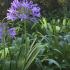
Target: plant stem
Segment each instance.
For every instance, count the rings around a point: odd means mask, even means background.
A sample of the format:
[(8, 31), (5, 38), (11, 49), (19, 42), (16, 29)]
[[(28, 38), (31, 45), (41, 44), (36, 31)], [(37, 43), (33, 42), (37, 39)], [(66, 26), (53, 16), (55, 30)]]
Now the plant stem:
[[(5, 41), (6, 33), (5, 35), (6, 31), (6, 28), (4, 24), (2, 22), (3, 34), (2, 40), (2, 44), (4, 51), (4, 65), (5, 67), (5, 49), (6, 45)], [(4, 68), (3, 66), (3, 70), (4, 70)]]
[(27, 52), (27, 34), (26, 25), (26, 21), (24, 21), (24, 35), (25, 39), (24, 37), (25, 41), (25, 47), (24, 45), (25, 49), (25, 57), (24, 55), (25, 61), (23, 69), (24, 70), (25, 64), (26, 66), (26, 62)]
[(26, 42), (26, 36), (27, 38), (26, 33), (26, 22), (25, 20), (24, 24), (25, 36), (25, 44)]
[(25, 41), (25, 56), (27, 52), (27, 42), (26, 38), (27, 40), (26, 29), (26, 20), (24, 23), (24, 31), (25, 35), (24, 33), (25, 37), (24, 35), (25, 39), (24, 37)]

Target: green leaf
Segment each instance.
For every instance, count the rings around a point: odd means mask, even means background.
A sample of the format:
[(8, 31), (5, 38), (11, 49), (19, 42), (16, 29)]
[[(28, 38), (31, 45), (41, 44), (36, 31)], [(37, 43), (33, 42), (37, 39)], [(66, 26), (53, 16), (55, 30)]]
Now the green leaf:
[(42, 46), (41, 43), (37, 43), (34, 48), (34, 50), (33, 48), (29, 56), (27, 56), (26, 63), (24, 70), (27, 70), (28, 68), (35, 59), (39, 53)]
[(43, 61), (47, 61), (45, 60), (49, 61), (50, 66), (51, 64), (55, 64), (59, 69), (60, 67), (60, 70), (61, 70), (61, 67), (58, 62), (52, 59), (43, 59)]

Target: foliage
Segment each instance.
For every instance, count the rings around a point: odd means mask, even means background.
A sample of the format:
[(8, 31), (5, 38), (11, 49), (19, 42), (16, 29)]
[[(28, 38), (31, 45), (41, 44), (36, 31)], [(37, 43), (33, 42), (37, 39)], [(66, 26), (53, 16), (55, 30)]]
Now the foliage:
[[(41, 10), (43, 16), (39, 18), (35, 17), (38, 20), (36, 21), (29, 21), (29, 19), (25, 19), (20, 21), (20, 19), (16, 16), (17, 18), (17, 20), (12, 21), (4, 19), (0, 21), (0, 36), (1, 36), (0, 43), (0, 70), (70, 70), (70, 18), (69, 11), (70, 6), (68, 2), (70, 1), (68, 0), (45, 0), (39, 1), (41, 0), (35, 0), (35, 2), (38, 2), (42, 9)], [(37, 14), (36, 8), (37, 5), (34, 6), (33, 3), (30, 3), (32, 7), (35, 7), (34, 9), (36, 16), (40, 11)], [(7, 27), (6, 25), (5, 28), (1, 26), (1, 24), (5, 24), (3, 23), (7, 23)], [(5, 6), (1, 3), (4, 2), (1, 0), (0, 2), (0, 6), (1, 5)], [(17, 31), (11, 30), (7, 30), (11, 28), (13, 28)], [(6, 15), (4, 14), (3, 13), (0, 18), (4, 18), (3, 17), (2, 15)], [(46, 15), (49, 18), (44, 17), (42, 17)], [(29, 13), (26, 14), (31, 17)], [(18, 5), (14, 4), (15, 7), (18, 7), (16, 6)], [(27, 8), (29, 7), (26, 4)], [(15, 12), (14, 8), (13, 7), (14, 12), (13, 13)], [(12, 35), (13, 35), (13, 37), (9, 36)], [(5, 7), (7, 8), (9, 5)], [(25, 10), (21, 10), (21, 12), (23, 11)], [(44, 10), (47, 9), (48, 11)], [(7, 0), (6, 0), (4, 1), (9, 1)], [(11, 1), (7, 2), (10, 3), (10, 2)], [(17, 13), (17, 8), (16, 11)], [(38, 7), (37, 9), (39, 9)], [(47, 11), (47, 15), (46, 13)], [(16, 15), (16, 13), (14, 14)], [(5, 30), (2, 30), (3, 29)]]
[[(49, 18), (49, 17), (52, 18), (50, 17), (55, 18), (62, 18), (66, 16), (66, 17), (70, 18), (70, 14), (69, 16), (70, 12), (70, 3), (69, 5), (70, 1), (70, 0), (33, 0), (36, 2), (41, 6), (41, 9), (42, 15)], [(66, 15), (65, 16), (65, 14), (66, 14)]]
[[(70, 42), (70, 19), (67, 19), (65, 18), (61, 20), (59, 18), (58, 20), (52, 19), (51, 21), (46, 18), (43, 17), (39, 22), (35, 24), (31, 24), (31, 25), (28, 23), (32, 23), (27, 21), (26, 26), (27, 24), (26, 38), (25, 36), (25, 32), (23, 25), (24, 27), (24, 22), (22, 21), (19, 22), (17, 21), (12, 22), (8, 21), (9, 24), (8, 25), (13, 27), (15, 26), (17, 33), (17, 35), (15, 39), (13, 40), (7, 41), (8, 44), (7, 45), (0, 44), (1, 45), (0, 50), (0, 58), (1, 62), (0, 67), (1, 70), (4, 69), (9, 70), (13, 69), (18, 70), (28, 70), (26, 69), (33, 70), (47, 70), (45, 69), (51, 70), (49, 69), (53, 70), (70, 69)], [(14, 67), (12, 69), (12, 67), (14, 63)]]

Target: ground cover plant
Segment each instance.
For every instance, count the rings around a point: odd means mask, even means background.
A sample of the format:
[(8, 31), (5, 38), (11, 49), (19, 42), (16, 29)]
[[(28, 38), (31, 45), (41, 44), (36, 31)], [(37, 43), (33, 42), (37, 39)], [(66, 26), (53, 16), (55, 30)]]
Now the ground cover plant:
[(51, 18), (47, 18), (42, 16), (41, 13), (41, 7), (37, 4), (30, 0), (13, 0), (11, 3), (10, 7), (7, 10), (6, 17), (1, 20), (0, 21), (0, 70), (70, 70), (70, 18), (66, 17), (66, 15), (56, 19), (51, 16)]

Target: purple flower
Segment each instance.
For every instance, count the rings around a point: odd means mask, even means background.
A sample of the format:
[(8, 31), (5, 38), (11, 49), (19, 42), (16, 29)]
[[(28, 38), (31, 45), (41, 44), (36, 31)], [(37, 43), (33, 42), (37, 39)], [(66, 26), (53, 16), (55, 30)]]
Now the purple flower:
[(13, 38), (15, 37), (16, 33), (16, 32), (15, 28), (10, 28), (8, 31), (9, 35)]
[(2, 30), (3, 32), (3, 28), (1, 27), (0, 27), (0, 39), (2, 39), (3, 34)]
[(25, 19), (31, 20), (31, 19), (40, 17), (40, 6), (39, 8), (37, 4), (33, 4), (33, 2), (28, 0), (14, 0), (11, 4), (11, 6), (8, 11), (7, 16), (7, 20), (12, 20), (13, 21), (17, 19), (20, 19), (22, 21), (23, 20), (27, 20)]
[(16, 34), (16, 32), (15, 28), (9, 28), (8, 30), (6, 23), (1, 23), (0, 26), (0, 40), (2, 40), (3, 36), (5, 35), (3, 34), (10, 35), (11, 38), (14, 38)]

